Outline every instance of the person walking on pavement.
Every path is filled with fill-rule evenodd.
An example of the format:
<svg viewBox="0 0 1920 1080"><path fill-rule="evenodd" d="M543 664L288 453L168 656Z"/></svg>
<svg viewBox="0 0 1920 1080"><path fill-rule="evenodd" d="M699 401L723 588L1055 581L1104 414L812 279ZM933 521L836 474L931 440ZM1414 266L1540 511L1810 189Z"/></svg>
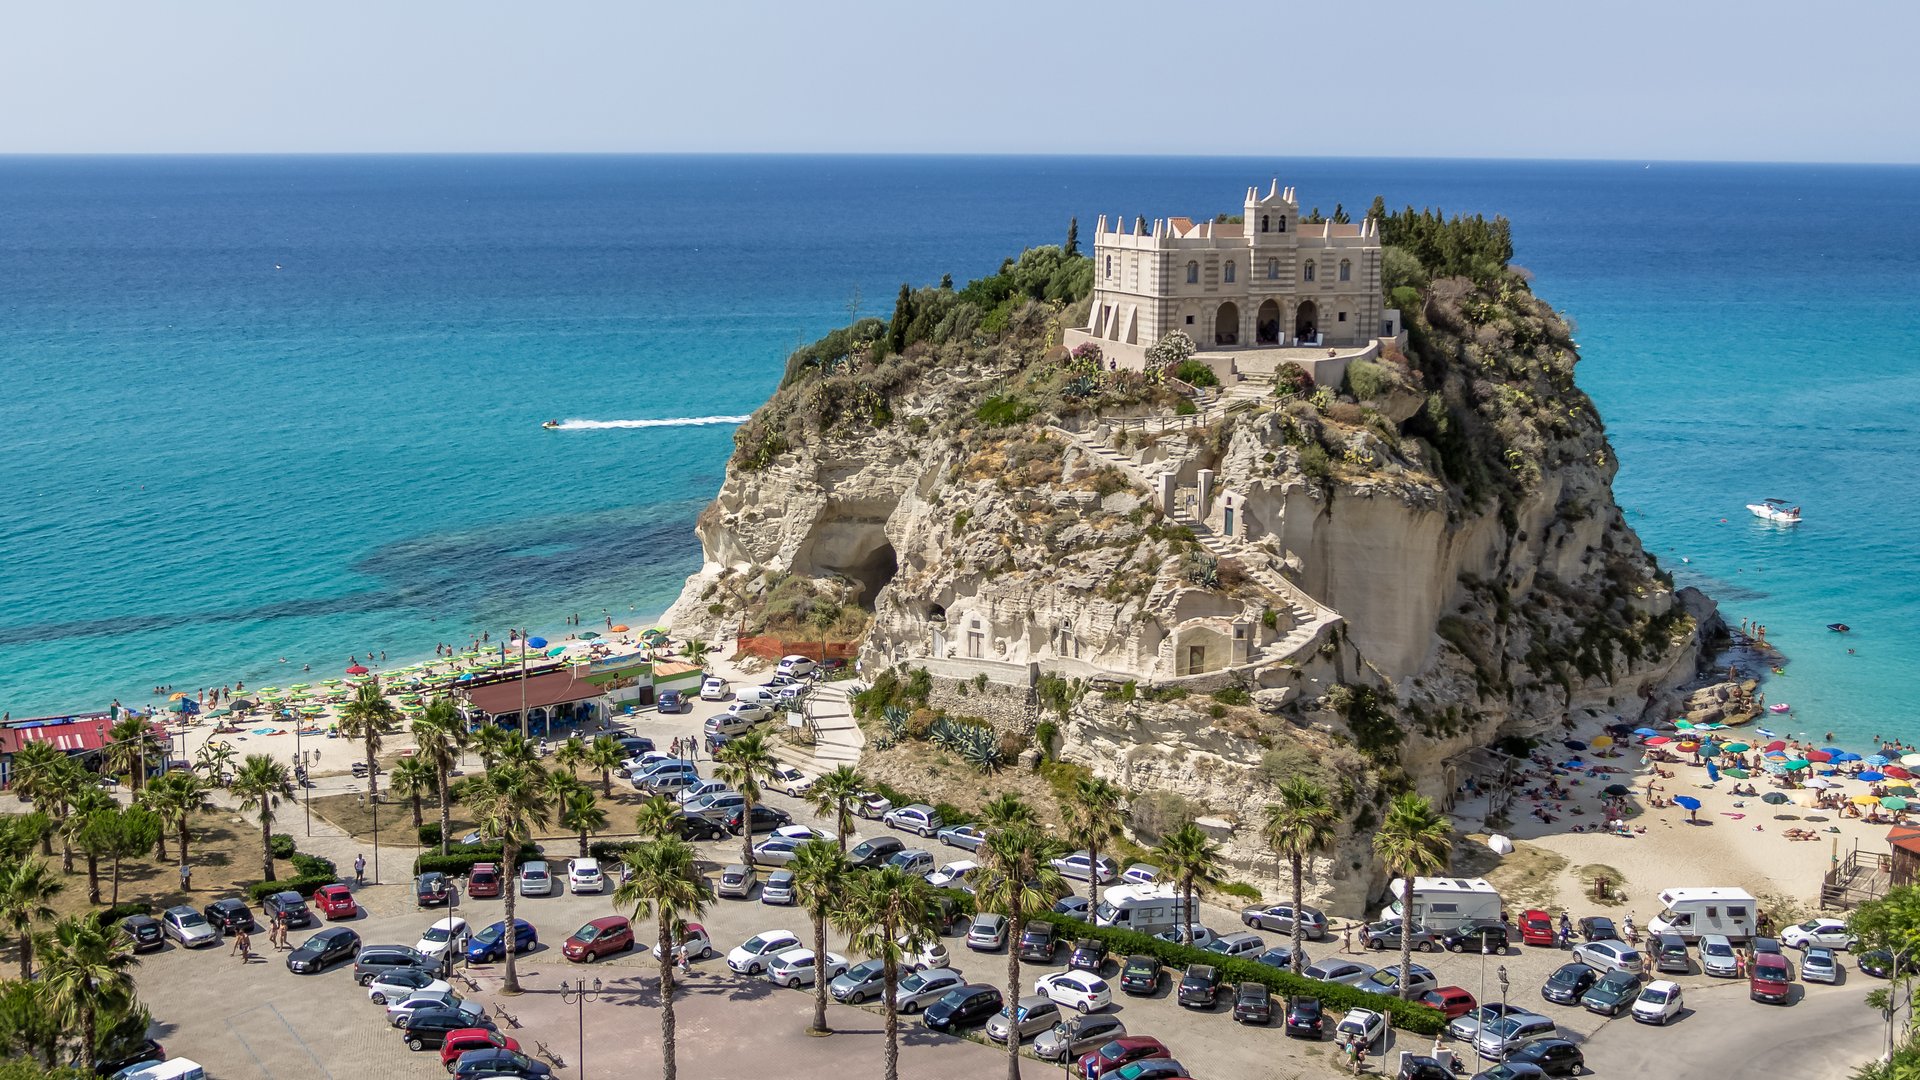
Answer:
<svg viewBox="0 0 1920 1080"><path fill-rule="evenodd" d="M1348 925L1343 931L1342 954L1351 954L1353 950L1352 945L1352 939L1353 929L1352 925Z"/></svg>
<svg viewBox="0 0 1920 1080"><path fill-rule="evenodd" d="M364 875L366 863L364 852L356 855L354 865L356 885L364 885L365 882Z"/></svg>

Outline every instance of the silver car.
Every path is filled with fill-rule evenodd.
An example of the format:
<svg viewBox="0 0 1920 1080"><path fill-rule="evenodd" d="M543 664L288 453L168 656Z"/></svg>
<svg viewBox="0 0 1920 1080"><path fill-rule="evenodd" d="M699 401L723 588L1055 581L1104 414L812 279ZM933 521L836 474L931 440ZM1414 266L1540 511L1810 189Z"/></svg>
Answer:
<svg viewBox="0 0 1920 1080"><path fill-rule="evenodd" d="M1706 975L1718 977L1736 977L1739 971L1737 956L1729 939L1722 935L1706 935L1700 939L1700 957L1703 971Z"/></svg>
<svg viewBox="0 0 1920 1080"><path fill-rule="evenodd" d="M164 934L177 940L183 947L190 948L218 944L221 940L220 931L207 921L200 912L188 906L182 905L168 909L161 918Z"/></svg>
<svg viewBox="0 0 1920 1080"><path fill-rule="evenodd" d="M774 836L753 846L753 860L757 865L784 866L791 862L801 842L787 836Z"/></svg>
<svg viewBox="0 0 1920 1080"><path fill-rule="evenodd" d="M966 985L966 979L958 972L948 967L911 973L903 976L897 989L897 1002L900 1013L911 1014L919 1012L944 997L948 992Z"/></svg>
<svg viewBox="0 0 1920 1080"><path fill-rule="evenodd" d="M1800 974L1803 981L1835 984L1840 981L1840 965L1833 949L1815 946L1808 949L1802 960Z"/></svg>
<svg viewBox="0 0 1920 1080"><path fill-rule="evenodd" d="M1033 1045L1034 1052L1042 1060L1058 1062L1064 1057L1076 1058L1085 1053L1126 1034L1126 1026L1116 1014L1090 1013L1072 1017L1039 1034Z"/></svg>
<svg viewBox="0 0 1920 1080"><path fill-rule="evenodd" d="M1008 1042L1010 1028L1016 1032L1015 1041L1022 1041L1052 1027L1061 1017L1060 1007L1049 996L1029 995L1020 999L1012 1010L1005 1006L987 1021L985 1031L989 1039L997 1043Z"/></svg>
<svg viewBox="0 0 1920 1080"><path fill-rule="evenodd" d="M1376 969L1371 965L1360 962L1338 958L1327 958L1306 968L1304 974L1309 978L1350 986L1359 987L1368 982Z"/></svg>
<svg viewBox="0 0 1920 1080"><path fill-rule="evenodd" d="M971 949L978 951L997 951L1006 945L1008 929L1008 921L1004 915L989 912L977 914L974 918L966 936L966 945Z"/></svg>
<svg viewBox="0 0 1920 1080"><path fill-rule="evenodd" d="M855 1005L881 997L884 991L884 963L879 960L867 960L850 968L843 974L833 979L829 985L829 994L835 1001Z"/></svg>
<svg viewBox="0 0 1920 1080"><path fill-rule="evenodd" d="M772 872L763 883L760 897L761 903L775 905L793 905L796 901L795 875L792 871L783 869Z"/></svg>

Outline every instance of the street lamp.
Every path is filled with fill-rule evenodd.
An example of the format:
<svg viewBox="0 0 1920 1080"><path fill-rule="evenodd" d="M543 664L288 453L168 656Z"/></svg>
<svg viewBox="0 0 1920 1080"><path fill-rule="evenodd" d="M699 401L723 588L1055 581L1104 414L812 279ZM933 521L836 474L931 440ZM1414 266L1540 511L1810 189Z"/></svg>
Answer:
<svg viewBox="0 0 1920 1080"><path fill-rule="evenodd" d="M583 975L573 986L563 980L560 987L563 1002L576 1004L578 1037L578 1071L581 1076L586 1075L584 1067L584 1004L597 999L602 988L602 980L596 977L589 988Z"/></svg>
<svg viewBox="0 0 1920 1080"><path fill-rule="evenodd" d="M1499 965L1497 972L1497 980L1500 986L1502 1010L1504 1014L1509 985L1509 978L1507 970L1504 965Z"/></svg>

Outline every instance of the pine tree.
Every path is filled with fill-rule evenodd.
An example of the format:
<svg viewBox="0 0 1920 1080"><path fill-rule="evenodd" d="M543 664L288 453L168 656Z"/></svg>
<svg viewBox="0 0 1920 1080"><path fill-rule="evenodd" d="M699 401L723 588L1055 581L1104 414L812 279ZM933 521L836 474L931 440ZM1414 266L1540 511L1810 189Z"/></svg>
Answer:
<svg viewBox="0 0 1920 1080"><path fill-rule="evenodd" d="M1384 221L1389 216L1382 196L1376 195L1367 213L1368 218L1378 222Z"/></svg>
<svg viewBox="0 0 1920 1080"><path fill-rule="evenodd" d="M951 272L943 274L940 284L940 289L950 291L953 287L953 278Z"/></svg>
<svg viewBox="0 0 1920 1080"><path fill-rule="evenodd" d="M912 303L911 292L908 284L903 283L900 288L894 312L888 328L888 343L890 351L897 354L904 351L907 341L907 329L912 320Z"/></svg>
<svg viewBox="0 0 1920 1080"><path fill-rule="evenodd" d="M1070 222L1065 245L1064 254L1069 257L1074 257L1079 254L1078 243L1077 217L1072 217Z"/></svg>
<svg viewBox="0 0 1920 1080"><path fill-rule="evenodd" d="M1345 212L1342 204L1336 202L1336 208L1331 219L1333 223L1340 224L1346 224L1350 223L1350 218Z"/></svg>

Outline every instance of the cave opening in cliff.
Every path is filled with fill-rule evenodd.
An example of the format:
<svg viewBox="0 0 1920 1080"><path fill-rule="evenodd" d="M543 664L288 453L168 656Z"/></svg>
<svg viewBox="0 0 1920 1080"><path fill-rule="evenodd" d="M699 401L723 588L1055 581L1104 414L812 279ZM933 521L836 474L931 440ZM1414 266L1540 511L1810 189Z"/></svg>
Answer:
<svg viewBox="0 0 1920 1080"><path fill-rule="evenodd" d="M861 587L856 603L870 611L874 609L878 593L892 580L898 571L898 557L891 543L883 542L864 553L859 560L844 569L845 575Z"/></svg>

